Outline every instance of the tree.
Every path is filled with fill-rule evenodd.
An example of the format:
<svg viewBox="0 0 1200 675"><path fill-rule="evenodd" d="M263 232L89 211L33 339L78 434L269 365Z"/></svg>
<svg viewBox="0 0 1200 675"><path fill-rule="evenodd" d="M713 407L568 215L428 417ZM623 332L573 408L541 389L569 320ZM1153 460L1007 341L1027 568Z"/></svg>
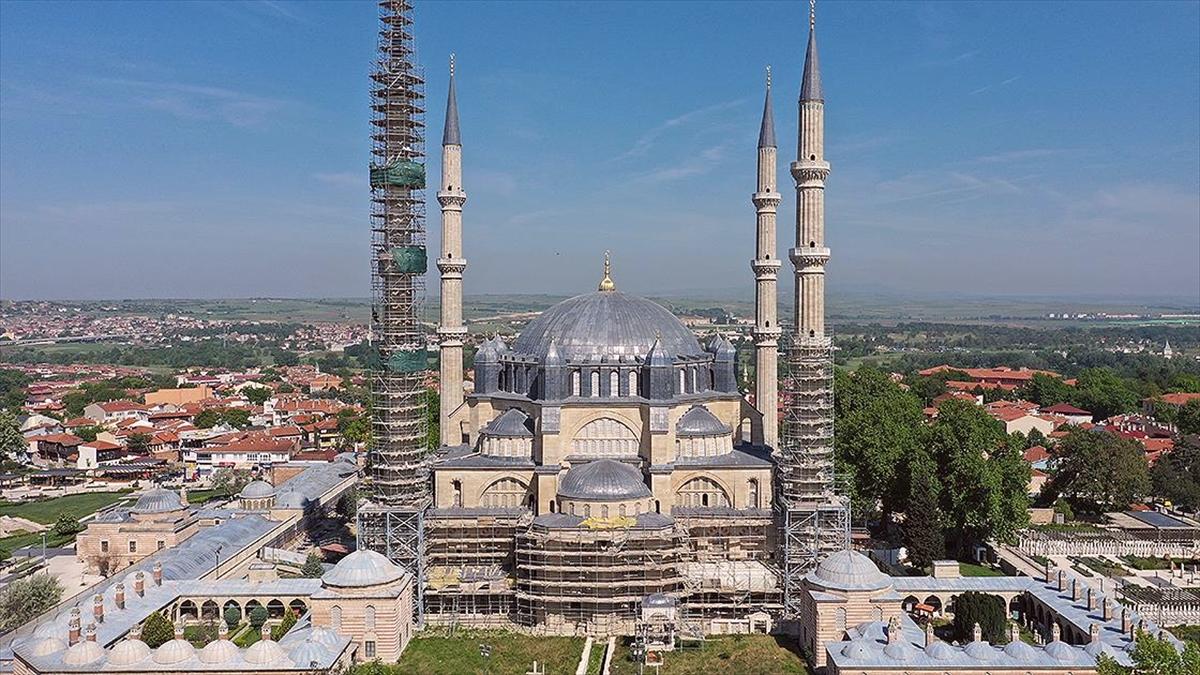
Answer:
<svg viewBox="0 0 1200 675"><path fill-rule="evenodd" d="M1043 494L1047 501L1052 501L1061 495L1067 499L1075 510L1094 513L1123 509L1148 494L1150 486L1148 468L1144 450L1137 441L1121 437L1107 431L1096 431L1073 428L1053 447L1054 473Z"/></svg>
<svg viewBox="0 0 1200 675"><path fill-rule="evenodd" d="M431 388L426 390L425 403L426 401L426 447L431 450L436 450L441 446L440 431L440 397L437 391Z"/></svg>
<svg viewBox="0 0 1200 675"><path fill-rule="evenodd" d="M19 411L26 401L26 386L33 380L22 371L13 369L0 369L0 409L6 409L14 411Z"/></svg>
<svg viewBox="0 0 1200 675"><path fill-rule="evenodd" d="M5 410L0 410L0 460L7 460L14 461L26 453L28 447L25 439L21 432L15 416Z"/></svg>
<svg viewBox="0 0 1200 675"><path fill-rule="evenodd" d="M1126 382L1113 371L1107 368L1090 368L1081 372L1077 379L1075 399L1075 405L1087 410L1100 420L1114 415L1133 411L1136 407L1138 399L1136 392L1126 384Z"/></svg>
<svg viewBox="0 0 1200 675"><path fill-rule="evenodd" d="M13 580L0 590L0 631L8 631L24 624L57 605L61 600L63 588L57 579L44 572Z"/></svg>
<svg viewBox="0 0 1200 675"><path fill-rule="evenodd" d="M159 612L152 612L142 625L141 640L153 649L158 647L173 639L175 631L171 622Z"/></svg>
<svg viewBox="0 0 1200 675"><path fill-rule="evenodd" d="M1150 469L1152 491L1154 495L1170 501L1174 506L1191 511L1200 510L1200 436L1189 435L1178 438L1174 448L1161 456Z"/></svg>
<svg viewBox="0 0 1200 675"><path fill-rule="evenodd" d="M1121 666L1108 655L1102 655L1097 662L1097 675L1193 675L1200 672L1200 645L1194 642L1188 642L1182 652L1177 651L1171 643L1143 631L1139 631L1135 639L1135 646L1131 655L1135 666L1133 670Z"/></svg>
<svg viewBox="0 0 1200 675"><path fill-rule="evenodd" d="M957 597L954 603L954 617L952 627L954 639L963 642L973 641L973 632L975 624L979 624L983 640L993 643L1003 643L1007 641L1006 630L1008 622L1006 601L999 596L972 591L966 591Z"/></svg>
<svg viewBox="0 0 1200 675"><path fill-rule="evenodd" d="M353 520L356 516L357 510L358 492L357 488L352 488L344 493L339 499L336 508L338 515L348 520Z"/></svg>
<svg viewBox="0 0 1200 675"><path fill-rule="evenodd" d="M231 496L240 493L243 488L252 480L252 474L246 469L221 468L212 474L211 481L213 488L220 491L224 496Z"/></svg>
<svg viewBox="0 0 1200 675"><path fill-rule="evenodd" d="M1200 434L1200 399L1194 399L1189 401L1179 408L1176 422L1179 433L1184 434Z"/></svg>
<svg viewBox="0 0 1200 675"><path fill-rule="evenodd" d="M257 405L261 405L267 401L273 395L273 391L269 388L256 386L248 386L242 389L242 393L250 403Z"/></svg>
<svg viewBox="0 0 1200 675"><path fill-rule="evenodd" d="M66 512L61 512L52 528L52 533L59 536L67 536L75 534L83 530L84 528L77 518Z"/></svg>
<svg viewBox="0 0 1200 675"><path fill-rule="evenodd" d="M908 460L909 481L909 491L906 501L903 531L909 562L912 566L923 569L929 567L933 561L945 557L945 542L939 509L940 487L936 473L937 468L929 454L921 448Z"/></svg>
<svg viewBox="0 0 1200 675"><path fill-rule="evenodd" d="M225 608L223 615L223 619L228 629L232 631L234 629L241 623L241 614L238 608L232 605Z"/></svg>
<svg viewBox="0 0 1200 675"><path fill-rule="evenodd" d="M152 438L148 434L142 433L135 433L127 437L126 444L128 451L132 454L140 454L145 453L148 449Z"/></svg>
<svg viewBox="0 0 1200 675"><path fill-rule="evenodd" d="M1046 407L1070 401L1074 396L1074 389L1060 378L1042 373L1035 373L1028 383L1018 389L1018 397L1037 403L1041 406Z"/></svg>
<svg viewBox="0 0 1200 675"><path fill-rule="evenodd" d="M250 411L244 409L234 408L223 410L222 417L223 421L232 426L239 429L243 429L250 425Z"/></svg>
<svg viewBox="0 0 1200 675"><path fill-rule="evenodd" d="M1028 523L1028 484L1030 469L1017 452L1007 447L1003 426L977 405L952 399L943 403L933 424L928 427L927 444L930 454L940 469L940 502L948 541L954 542L959 554L964 553L974 541L992 539L1010 540L1020 528Z"/></svg>
<svg viewBox="0 0 1200 675"><path fill-rule="evenodd" d="M99 433L104 431L104 427L97 425L86 425L88 426L77 427L70 431L72 434L87 442L92 442L96 441Z"/></svg>
<svg viewBox="0 0 1200 675"><path fill-rule="evenodd" d="M265 623L268 617L268 613L265 607L257 605L249 612L249 623L254 630L260 630Z"/></svg>
<svg viewBox="0 0 1200 675"><path fill-rule="evenodd" d="M286 609L280 623L271 629L271 640L278 641L296 624L297 618L295 614L291 609Z"/></svg>
<svg viewBox="0 0 1200 675"><path fill-rule="evenodd" d="M324 573L324 568L322 564L322 558L315 552L310 552L307 557L305 562L301 569L301 575L306 578L320 578Z"/></svg>
<svg viewBox="0 0 1200 675"><path fill-rule="evenodd" d="M198 428L205 429L212 428L222 421L221 411L214 408L208 408L195 415L192 423Z"/></svg>
<svg viewBox="0 0 1200 675"><path fill-rule="evenodd" d="M852 494L856 497L855 512L865 516L880 510L885 515L902 508L906 490L901 475L904 458L916 452L920 446L919 434L924 419L921 404L915 395L905 391L885 373L877 369L865 366L851 373L839 371L835 376L835 417L839 421L835 440L835 457L844 474L850 478Z"/></svg>

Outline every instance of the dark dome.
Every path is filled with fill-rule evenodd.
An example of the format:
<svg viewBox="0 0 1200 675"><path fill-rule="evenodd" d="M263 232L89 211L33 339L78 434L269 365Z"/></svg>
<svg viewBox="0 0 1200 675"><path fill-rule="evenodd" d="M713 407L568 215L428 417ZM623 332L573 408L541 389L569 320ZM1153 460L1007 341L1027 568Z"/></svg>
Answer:
<svg viewBox="0 0 1200 675"><path fill-rule="evenodd" d="M559 496L565 498L592 501L618 501L652 496L650 489L644 482L641 471L632 466L611 459L602 459L573 467L562 477L557 491Z"/></svg>
<svg viewBox="0 0 1200 675"><path fill-rule="evenodd" d="M671 356L697 356L705 353L693 333L667 309L650 300L616 291L599 291L570 298L551 307L526 326L510 349L516 354L544 358L553 343L559 354L565 360L584 361L602 357L645 357L658 337L662 349Z"/></svg>

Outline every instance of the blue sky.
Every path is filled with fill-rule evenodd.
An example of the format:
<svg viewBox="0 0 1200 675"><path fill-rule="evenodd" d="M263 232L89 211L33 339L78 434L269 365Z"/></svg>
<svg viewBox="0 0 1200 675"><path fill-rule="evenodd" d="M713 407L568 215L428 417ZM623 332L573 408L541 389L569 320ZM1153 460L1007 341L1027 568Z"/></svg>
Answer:
<svg viewBox="0 0 1200 675"><path fill-rule="evenodd" d="M827 100L829 279L832 292L888 290L921 293L1200 296L1200 3L823 3L818 8L818 33ZM368 78L377 24L373 2L48 3L0 2L0 296L65 298L367 295L367 247ZM795 152L795 109L807 24L807 3L428 3L416 8L418 44L428 81L430 173L436 176L449 52L457 52L465 163L467 292L583 292L595 286L604 249L612 249L617 285L634 293L751 292L754 164L765 64L773 64L782 176ZM794 196L786 187L780 217L781 257L793 240ZM441 219L431 195L428 223L433 248Z"/></svg>

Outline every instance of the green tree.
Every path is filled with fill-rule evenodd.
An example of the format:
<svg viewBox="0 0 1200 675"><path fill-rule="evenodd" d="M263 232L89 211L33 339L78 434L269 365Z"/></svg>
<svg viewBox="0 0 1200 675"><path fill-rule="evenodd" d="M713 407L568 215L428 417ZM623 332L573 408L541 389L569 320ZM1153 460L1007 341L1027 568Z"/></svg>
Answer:
<svg viewBox="0 0 1200 675"><path fill-rule="evenodd" d="M241 614L238 608L231 605L224 610L223 617L225 623L229 630L233 630L240 624L241 618Z"/></svg>
<svg viewBox="0 0 1200 675"><path fill-rule="evenodd" d="M52 533L59 536L68 536L78 533L84 529L78 519L69 513L61 512L52 528Z"/></svg>
<svg viewBox="0 0 1200 675"><path fill-rule="evenodd" d="M940 487L937 476L937 468L929 454L923 449L918 449L910 458L908 464L909 477L908 482L909 491L906 501L903 531L909 562L912 566L922 569L928 568L934 560L945 558L945 542L940 512Z"/></svg>
<svg viewBox="0 0 1200 675"><path fill-rule="evenodd" d="M1002 643L1007 642L1006 630L1008 621L1006 603L1002 597L973 591L967 591L958 596L954 604L954 617L952 627L954 639L963 642L972 642L975 623L980 626L983 640L993 643Z"/></svg>
<svg viewBox="0 0 1200 675"><path fill-rule="evenodd" d="M0 590L0 631L8 631L24 624L57 605L61 600L63 588L56 578L44 573L41 573L13 580Z"/></svg>
<svg viewBox="0 0 1200 675"><path fill-rule="evenodd" d="M212 428L222 421L222 415L220 410L213 408L208 408L198 413L193 419L193 423L197 428L206 429Z"/></svg>
<svg viewBox="0 0 1200 675"><path fill-rule="evenodd" d="M1200 645L1189 641L1182 652L1176 650L1173 644L1140 630L1136 636L1134 649L1131 655L1135 666L1132 670L1121 666L1108 655L1102 655L1097 662L1097 675L1194 675L1200 672Z"/></svg>
<svg viewBox="0 0 1200 675"><path fill-rule="evenodd" d="M230 496L238 494L253 478L251 473L244 469L222 468L214 472L211 478L211 482L214 489L219 490L224 496Z"/></svg>
<svg viewBox="0 0 1200 675"><path fill-rule="evenodd" d="M1042 406L1046 407L1070 401L1074 396L1074 389L1060 378L1040 373L1035 373L1028 383L1018 389L1018 397L1037 403Z"/></svg>
<svg viewBox="0 0 1200 675"><path fill-rule="evenodd" d="M268 613L265 607L257 605L249 612L249 623L254 630L260 630L265 623L268 617Z"/></svg>
<svg viewBox="0 0 1200 675"><path fill-rule="evenodd" d="M441 447L440 430L440 397L437 391L431 388L426 390L425 403L426 401L426 447L431 450L435 450Z"/></svg>
<svg viewBox="0 0 1200 675"><path fill-rule="evenodd" d="M0 460L14 461L25 454L28 446L14 415L5 410L0 410Z"/></svg>
<svg viewBox="0 0 1200 675"><path fill-rule="evenodd" d="M357 488L351 488L340 497L337 504L336 510L339 515L347 520L352 520L356 517L357 511L357 504L359 495Z"/></svg>
<svg viewBox="0 0 1200 675"><path fill-rule="evenodd" d="M21 409L26 400L26 387L33 380L22 371L13 369L0 369L0 409L6 409L15 413Z"/></svg>
<svg viewBox="0 0 1200 675"><path fill-rule="evenodd" d="M144 454L148 449L152 438L148 434L142 433L136 433L126 437L126 444L128 451L132 454Z"/></svg>
<svg viewBox="0 0 1200 675"><path fill-rule="evenodd" d="M238 408L233 408L222 411L222 420L229 425L238 429L244 429L250 425L250 411Z"/></svg>
<svg viewBox="0 0 1200 675"><path fill-rule="evenodd" d="M902 508L906 490L902 474L903 459L915 453L920 446L919 434L924 420L921 403L915 395L905 391L884 372L874 368L864 366L853 372L838 371L835 375L835 416L838 421L838 432L835 436L835 456L842 471L850 480L853 493L857 500L855 511L863 516L880 511L887 515Z"/></svg>
<svg viewBox="0 0 1200 675"><path fill-rule="evenodd" d="M242 389L242 393L250 403L257 405L261 405L273 395L273 391L269 388L256 386L249 386Z"/></svg>
<svg viewBox="0 0 1200 675"><path fill-rule="evenodd" d="M98 434L104 431L104 428L98 425L89 425L75 428L71 432L71 433L86 442L93 442L97 440Z"/></svg>
<svg viewBox="0 0 1200 675"><path fill-rule="evenodd" d="M297 618L295 614L291 609L286 609L280 623L271 629L271 639L277 642L296 624Z"/></svg>
<svg viewBox="0 0 1200 675"><path fill-rule="evenodd" d="M301 569L301 576L308 578L320 578L324 573L324 569L322 565L322 559L316 552L310 552L307 557L305 562Z"/></svg>
<svg viewBox="0 0 1200 675"><path fill-rule="evenodd" d="M1075 399L1075 405L1089 411L1100 419L1135 410L1138 400L1137 393L1120 377L1109 368L1090 368L1081 372L1077 379Z"/></svg>
<svg viewBox="0 0 1200 675"><path fill-rule="evenodd" d="M1179 408L1176 423L1179 433L1184 434L1200 434L1200 398L1189 401Z"/></svg>
<svg viewBox="0 0 1200 675"><path fill-rule="evenodd" d="M1048 502L1060 496L1065 497L1076 511L1095 513L1124 509L1149 493L1150 485L1148 467L1143 447L1137 442L1106 431L1095 431L1073 428L1053 448L1054 472L1043 493Z"/></svg>
<svg viewBox="0 0 1200 675"><path fill-rule="evenodd" d="M158 647L173 639L175 631L171 622L159 612L152 612L142 624L141 640L153 649Z"/></svg>
<svg viewBox="0 0 1200 675"><path fill-rule="evenodd" d="M952 399L943 403L933 424L928 427L927 446L940 471L941 505L948 541L954 542L959 554L965 553L973 542L994 538L1009 541L1016 531L1027 524L1029 468L1015 451L1007 447L1003 426L977 405Z"/></svg>
<svg viewBox="0 0 1200 675"><path fill-rule="evenodd" d="M1152 494L1170 501L1176 507L1191 511L1200 510L1200 436L1190 435L1178 438L1174 448L1160 456L1150 470Z"/></svg>

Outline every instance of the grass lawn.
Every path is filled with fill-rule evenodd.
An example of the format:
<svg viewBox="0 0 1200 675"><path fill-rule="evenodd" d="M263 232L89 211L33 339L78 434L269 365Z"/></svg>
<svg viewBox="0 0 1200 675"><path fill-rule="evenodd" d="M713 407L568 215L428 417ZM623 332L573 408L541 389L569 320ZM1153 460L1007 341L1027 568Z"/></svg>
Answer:
<svg viewBox="0 0 1200 675"><path fill-rule="evenodd" d="M188 491L187 497L189 504L201 504L215 498L226 498L227 496L223 490L217 489L206 489L202 490Z"/></svg>
<svg viewBox="0 0 1200 675"><path fill-rule="evenodd" d="M661 669L661 675L708 675L712 674L745 675L807 675L812 672L798 651L798 646L786 638L766 635L737 635L708 638L700 649L687 649L664 654L664 664ZM617 651L612 662L611 675L637 675L639 666L632 659L628 645L618 641ZM651 668L645 673L656 672Z"/></svg>
<svg viewBox="0 0 1200 675"><path fill-rule="evenodd" d="M26 547L33 546L39 549L38 555L40 556L40 548L42 544L42 535L38 533L27 533L0 538L0 558L7 558L15 550ZM75 540L75 534L63 535L57 535L47 530L46 547L53 548L67 546Z"/></svg>
<svg viewBox="0 0 1200 675"><path fill-rule="evenodd" d="M0 514L24 518L43 524L52 525L58 518L60 514L65 513L77 519L81 518L120 501L129 495L130 490L117 492L101 492L76 494L39 501L22 503L0 502Z"/></svg>
<svg viewBox="0 0 1200 675"><path fill-rule="evenodd" d="M1149 557L1131 556L1121 556L1121 560L1125 562L1132 567L1139 570L1165 570L1171 568L1171 563L1167 558ZM1182 564L1186 564L1190 565L1198 563L1199 561L1192 559L1175 558L1173 561L1176 567Z"/></svg>
<svg viewBox="0 0 1200 675"><path fill-rule="evenodd" d="M602 670L604 657L607 646L607 639L596 639L593 643L589 656L589 660L587 670L587 675L603 675Z"/></svg>
<svg viewBox="0 0 1200 675"><path fill-rule="evenodd" d="M504 631L458 630L452 638L445 629L430 629L417 634L410 643L397 664L384 667L383 671L392 675L470 675L524 673L530 669L534 660L538 661L540 669L544 664L546 675L570 675L574 673L585 642L582 638L530 636ZM491 645L491 657L485 660L480 654L479 644Z"/></svg>
<svg viewBox="0 0 1200 675"><path fill-rule="evenodd" d="M242 648L248 647L261 639L261 631L253 628L244 623L239 630L243 630L230 639L238 646Z"/></svg>
<svg viewBox="0 0 1200 675"><path fill-rule="evenodd" d="M964 562L960 562L960 572L963 577L982 577L1005 576L1001 571L988 567L972 563Z"/></svg>

